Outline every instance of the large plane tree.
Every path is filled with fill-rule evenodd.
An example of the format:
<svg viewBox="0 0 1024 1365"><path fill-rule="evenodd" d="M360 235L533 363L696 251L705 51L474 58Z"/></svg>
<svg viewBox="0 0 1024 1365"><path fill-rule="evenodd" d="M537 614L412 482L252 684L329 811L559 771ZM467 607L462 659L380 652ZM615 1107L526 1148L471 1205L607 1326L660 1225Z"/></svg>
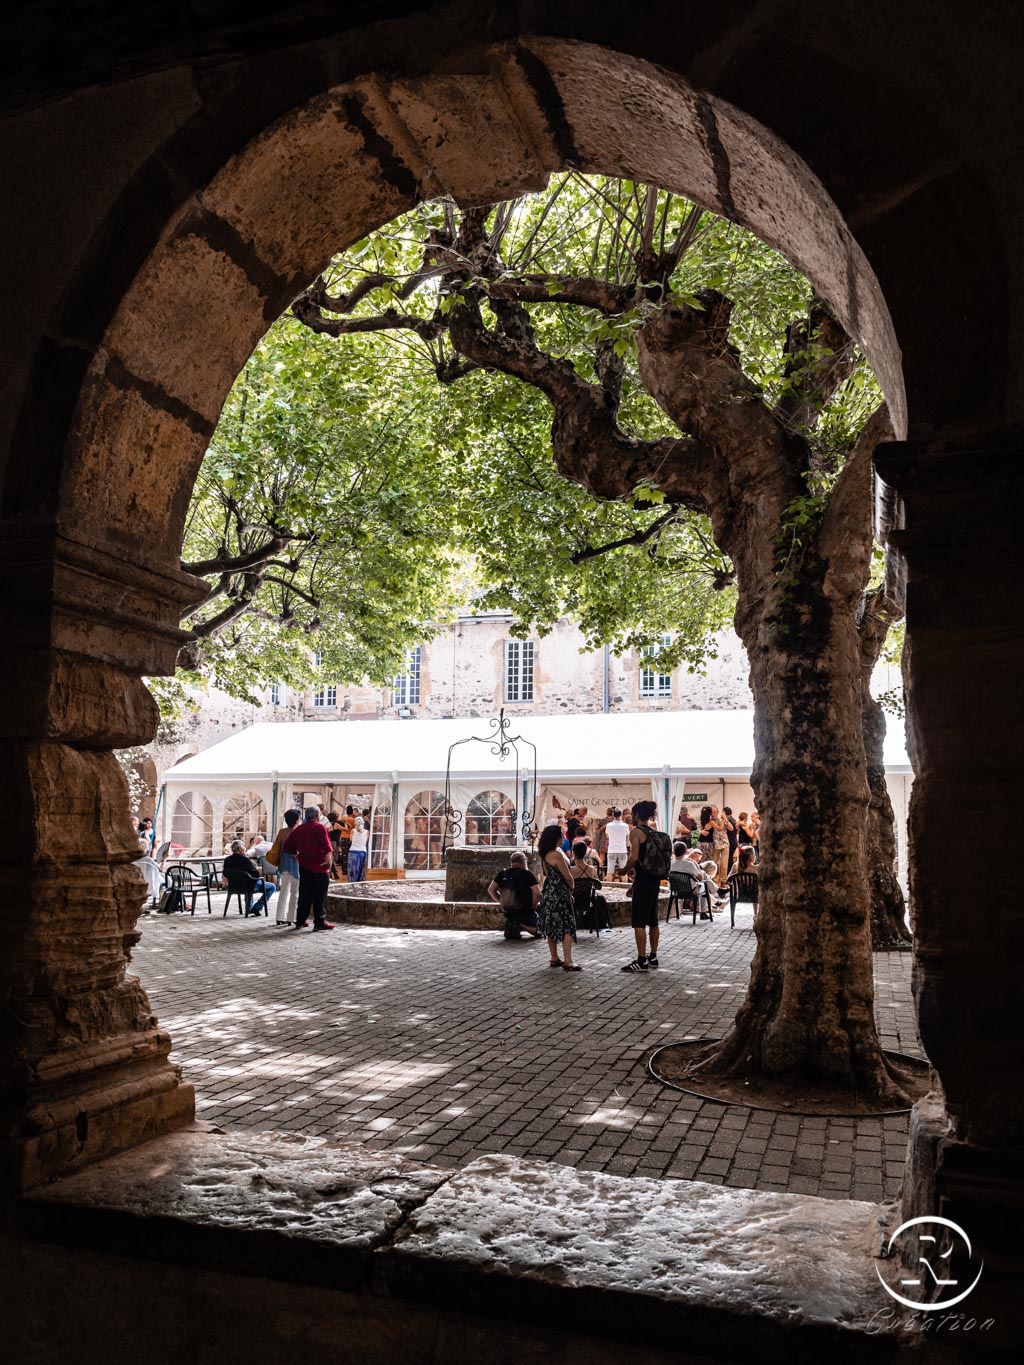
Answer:
<svg viewBox="0 0 1024 1365"><path fill-rule="evenodd" d="M618 182L586 182L570 174L527 212L516 202L457 210L451 203L427 206L386 237L384 248L365 242L295 301L293 316L318 334L341 338L381 331L415 340L429 358L437 381L452 386L480 373L504 375L541 393L551 407L550 443L559 473L610 503L652 498L663 508L643 532L650 547L680 518L703 516L736 584L735 626L748 654L755 707L755 760L752 783L764 824L760 914L749 990L732 1031L703 1066L721 1075L808 1074L842 1081L882 1105L902 1099L900 1084L879 1045L873 1014L869 830L877 826L865 739L864 660L878 648L879 593L872 599L872 451L890 433L887 412L873 402L863 360L830 311L789 272L765 272L761 285L737 264L741 247L718 220L657 189ZM612 548L595 537L590 554Z"/></svg>

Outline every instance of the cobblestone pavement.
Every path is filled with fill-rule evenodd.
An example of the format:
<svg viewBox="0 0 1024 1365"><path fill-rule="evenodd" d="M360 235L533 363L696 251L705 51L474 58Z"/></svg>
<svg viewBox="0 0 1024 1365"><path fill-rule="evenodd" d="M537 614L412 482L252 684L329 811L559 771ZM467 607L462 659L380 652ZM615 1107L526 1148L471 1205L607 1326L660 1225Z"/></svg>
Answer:
<svg viewBox="0 0 1024 1365"><path fill-rule="evenodd" d="M543 943L505 941L497 932L416 931L340 926L330 935L274 927L273 921L221 917L216 897L214 915L146 917L134 961L160 1019L175 1039L175 1056L197 1089L199 1116L225 1125L351 1139L448 1168L496 1150L624 1175L691 1178L733 1186L875 1200L894 1197L901 1181L907 1118L847 1119L778 1114L709 1102L668 1089L649 1075L645 1062L652 1045L685 1039L722 1036L743 996L754 941L748 911L738 910L737 924L673 921L662 934L661 967L641 976L618 970L632 955L632 932L621 928L597 940L582 934L577 954L583 973L551 971ZM876 1008L884 1046L920 1055L910 996L910 954L876 954Z"/></svg>

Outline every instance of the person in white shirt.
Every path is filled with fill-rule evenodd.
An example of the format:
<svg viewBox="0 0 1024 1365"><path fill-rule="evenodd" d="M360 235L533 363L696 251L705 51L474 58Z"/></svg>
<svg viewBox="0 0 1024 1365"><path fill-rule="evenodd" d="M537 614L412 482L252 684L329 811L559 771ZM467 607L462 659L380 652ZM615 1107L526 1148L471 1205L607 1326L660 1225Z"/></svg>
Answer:
<svg viewBox="0 0 1024 1365"><path fill-rule="evenodd" d="M365 869L368 841L368 831L364 819L360 816L355 818L348 859L347 874L350 882L358 882L365 879Z"/></svg>
<svg viewBox="0 0 1024 1365"><path fill-rule="evenodd" d="M607 853L606 874L613 881L621 880L620 871L624 871L629 855L629 826L622 820L622 810L617 808L612 811L612 820L605 825L605 833L607 840Z"/></svg>
<svg viewBox="0 0 1024 1365"><path fill-rule="evenodd" d="M278 869L266 862L266 855L272 850L273 845L264 834L257 832L253 840L251 847L245 850L245 856L256 861L259 865L264 878L276 883L278 875Z"/></svg>

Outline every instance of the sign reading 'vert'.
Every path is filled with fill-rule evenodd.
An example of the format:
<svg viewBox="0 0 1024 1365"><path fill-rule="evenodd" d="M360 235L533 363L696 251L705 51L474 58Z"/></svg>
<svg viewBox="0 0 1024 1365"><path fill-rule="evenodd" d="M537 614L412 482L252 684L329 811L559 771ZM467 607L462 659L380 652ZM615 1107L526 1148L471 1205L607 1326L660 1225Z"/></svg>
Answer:
<svg viewBox="0 0 1024 1365"><path fill-rule="evenodd" d="M708 799L707 793L703 792L684 792L682 799L683 803L706 803Z"/></svg>

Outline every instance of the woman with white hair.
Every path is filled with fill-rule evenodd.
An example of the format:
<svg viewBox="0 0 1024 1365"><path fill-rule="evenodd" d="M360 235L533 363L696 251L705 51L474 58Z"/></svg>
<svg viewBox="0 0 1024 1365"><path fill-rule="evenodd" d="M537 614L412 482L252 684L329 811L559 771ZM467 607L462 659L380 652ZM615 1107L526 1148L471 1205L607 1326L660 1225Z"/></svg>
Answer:
<svg viewBox="0 0 1024 1365"><path fill-rule="evenodd" d="M368 831L366 822L362 816L357 816L354 821L348 858L347 874L349 882L359 882L365 879L365 869L368 841Z"/></svg>

